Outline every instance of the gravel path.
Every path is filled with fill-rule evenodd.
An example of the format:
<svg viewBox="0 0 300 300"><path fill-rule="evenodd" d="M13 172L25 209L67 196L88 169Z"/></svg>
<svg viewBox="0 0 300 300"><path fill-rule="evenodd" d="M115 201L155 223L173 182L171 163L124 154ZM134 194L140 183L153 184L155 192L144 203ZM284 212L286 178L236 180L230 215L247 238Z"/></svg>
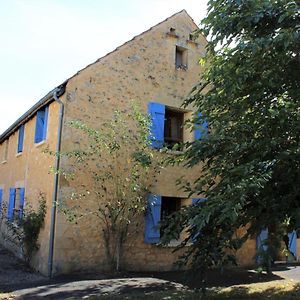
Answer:
<svg viewBox="0 0 300 300"><path fill-rule="evenodd" d="M22 287L32 283L42 283L47 281L48 279L40 274L35 272L31 269L26 266L22 261L17 258L11 253L0 246L0 290L3 291L8 291L8 292L12 290L18 286Z"/></svg>
<svg viewBox="0 0 300 300"><path fill-rule="evenodd" d="M14 294L19 299L33 300L36 299L67 299L73 297L76 299L87 299L93 296L123 294L137 292L143 293L149 291L180 290L184 290L185 288L182 284L170 282L165 280L154 278L123 278L121 279L91 280L74 281L67 283L62 283L40 286L33 288L26 289L15 291Z"/></svg>
<svg viewBox="0 0 300 300"><path fill-rule="evenodd" d="M288 279L286 280L300 281L300 264L298 263L284 264L286 263L278 263L274 269L272 273L283 278Z"/></svg>
<svg viewBox="0 0 300 300"><path fill-rule="evenodd" d="M13 294L15 299L62 299L87 299L92 296L98 295L128 294L138 292L173 290L182 290L187 288L183 283L182 273L178 272L171 272L152 274L123 274L122 278L118 278L106 279L110 277L104 274L96 274L77 276L65 276L51 280L35 272L29 268L21 261L17 259L9 252L5 250L0 246L0 299L13 299L4 296L3 292L7 292ZM273 275L258 274L252 270L234 269L224 271L221 275L217 270L208 275L208 281L209 286L228 286L251 283L264 282L271 282L275 280L279 282L290 281L300 281L300 264L289 265L281 263L276 265ZM199 280L189 283L189 287L199 287Z"/></svg>
<svg viewBox="0 0 300 300"><path fill-rule="evenodd" d="M138 292L172 290L181 290L185 288L182 284L152 277L111 279L97 279L81 280L77 276L72 279L71 276L63 277L51 280L35 272L29 268L20 260L15 257L11 253L0 246L0 299L51 299L66 299L70 297L79 298L86 298L95 295L105 295L126 293L140 291ZM99 278L104 277L104 275L94 275ZM7 291L7 295L2 293ZM82 276L83 279L88 276Z"/></svg>

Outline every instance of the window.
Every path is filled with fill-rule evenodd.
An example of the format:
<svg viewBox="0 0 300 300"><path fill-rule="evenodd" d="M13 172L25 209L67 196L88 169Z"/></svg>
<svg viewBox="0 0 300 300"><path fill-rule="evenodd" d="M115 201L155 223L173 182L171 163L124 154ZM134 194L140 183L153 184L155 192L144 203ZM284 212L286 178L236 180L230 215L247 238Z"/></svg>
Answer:
<svg viewBox="0 0 300 300"><path fill-rule="evenodd" d="M150 141L151 139L151 146L156 149L161 149L164 145L171 148L177 143L183 142L183 132L184 112L177 109L167 107L163 104L152 102L148 103L148 110L152 121L150 130L151 132Z"/></svg>
<svg viewBox="0 0 300 300"><path fill-rule="evenodd" d="M25 197L25 189L23 188L10 188L9 193L9 197L7 215L8 220L12 222L12 221L17 220L21 220L23 216L23 210Z"/></svg>
<svg viewBox="0 0 300 300"><path fill-rule="evenodd" d="M167 217L176 212L180 210L182 205L182 200L181 198L169 197L162 197L161 210L161 219L162 221ZM162 236L164 233L164 228L162 227L160 227L160 235Z"/></svg>
<svg viewBox="0 0 300 300"><path fill-rule="evenodd" d="M21 153L23 152L23 148L24 134L24 125L21 125L18 131L18 142L17 153Z"/></svg>
<svg viewBox="0 0 300 300"><path fill-rule="evenodd" d="M183 132L184 114L182 111L178 111L168 108L165 109L164 131L164 137L165 145L170 148L172 148L175 144L184 142L183 141Z"/></svg>
<svg viewBox="0 0 300 300"><path fill-rule="evenodd" d="M184 138L184 121L186 118L190 118L187 111L183 111L175 108L168 107L164 104L153 102L148 102L148 112L150 116L151 120L150 135L151 147L155 149L160 149L165 146L171 148L177 143L185 142L183 141L187 138ZM208 137L208 123L199 111L195 117L194 115L194 139L199 140L204 139Z"/></svg>
<svg viewBox="0 0 300 300"><path fill-rule="evenodd" d="M9 145L9 141L8 139L4 141L3 146L3 154L2 161L7 161L8 157L8 149Z"/></svg>
<svg viewBox="0 0 300 300"><path fill-rule="evenodd" d="M173 213L178 211L184 206L194 205L198 205L207 200L204 198L194 198L191 200L186 198L170 197L164 197L157 195L149 194L147 200L147 209L145 218L145 222L144 239L145 243L152 244L156 244L160 242L160 238L164 232L164 228L160 226L160 222L165 218ZM185 239L188 233L183 231L178 239ZM176 246L176 243L173 245ZM192 224L189 225L193 226Z"/></svg>
<svg viewBox="0 0 300 300"><path fill-rule="evenodd" d="M164 228L160 228L160 222L165 218L170 215L174 212L178 211L183 206L185 199L178 198L172 197L164 197L157 195L153 195L148 195L147 204L148 202L145 223L145 237L144 239L145 243L154 244L159 243L161 235L163 234Z"/></svg>
<svg viewBox="0 0 300 300"><path fill-rule="evenodd" d="M36 125L34 142L37 143L44 141L46 138L47 129L48 115L48 106L46 106L38 111L36 115Z"/></svg>
<svg viewBox="0 0 300 300"><path fill-rule="evenodd" d="M14 218L15 220L17 215L18 217L20 202L20 188L16 188L15 196L14 207L13 212Z"/></svg>
<svg viewBox="0 0 300 300"><path fill-rule="evenodd" d="M187 49L182 47L176 46L175 57L175 65L177 69L182 69L186 70L188 66L187 62L188 60Z"/></svg>

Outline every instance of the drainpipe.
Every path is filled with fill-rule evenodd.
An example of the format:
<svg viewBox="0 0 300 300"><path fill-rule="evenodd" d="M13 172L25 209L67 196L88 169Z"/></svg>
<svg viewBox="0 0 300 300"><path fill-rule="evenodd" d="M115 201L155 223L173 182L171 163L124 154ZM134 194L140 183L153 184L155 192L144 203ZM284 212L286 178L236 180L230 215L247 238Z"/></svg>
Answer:
<svg viewBox="0 0 300 300"><path fill-rule="evenodd" d="M56 149L55 170L54 182L52 202L51 217L50 229L49 244L48 267L48 277L52 278L53 274L53 266L54 246L55 229L56 219L57 202L58 190L58 173L60 161L60 155L59 155L61 148L61 140L63 120L64 109L64 105L62 101L58 97L58 95L62 95L64 91L61 94L61 89L58 88L53 91L53 99L59 103L60 107L59 114L59 118Z"/></svg>

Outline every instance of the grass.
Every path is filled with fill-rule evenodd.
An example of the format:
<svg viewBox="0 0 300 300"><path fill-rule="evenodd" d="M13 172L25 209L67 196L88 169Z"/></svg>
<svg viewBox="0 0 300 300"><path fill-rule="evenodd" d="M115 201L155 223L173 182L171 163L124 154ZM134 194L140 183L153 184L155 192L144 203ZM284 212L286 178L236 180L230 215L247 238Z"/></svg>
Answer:
<svg viewBox="0 0 300 300"><path fill-rule="evenodd" d="M13 299L13 296L9 293L5 293L0 290L0 300L8 300Z"/></svg>
<svg viewBox="0 0 300 300"><path fill-rule="evenodd" d="M259 283L244 285L234 286L226 288L212 288L207 291L206 297L203 297L201 292L189 290L179 291L174 291L148 292L144 293L138 292L119 295L93 296L87 299L95 300L99 299L108 300L122 300L126 299L131 300L136 300L140 299L147 300L156 300L160 299L167 300L197 300L201 299L210 300L222 300L226 299L235 300L263 300L267 299L276 300L300 300L300 283L286 280L281 280L279 281L275 281L264 283Z"/></svg>
<svg viewBox="0 0 300 300"><path fill-rule="evenodd" d="M287 280L279 280L277 281L267 282L263 283L259 283L244 285L234 286L226 288L218 289L213 289L209 291L210 296L211 297L207 299L216 299L220 300L225 299L237 299L241 300L248 299L263 300L261 299L284 300L291 299L296 300L300 299L300 283Z"/></svg>

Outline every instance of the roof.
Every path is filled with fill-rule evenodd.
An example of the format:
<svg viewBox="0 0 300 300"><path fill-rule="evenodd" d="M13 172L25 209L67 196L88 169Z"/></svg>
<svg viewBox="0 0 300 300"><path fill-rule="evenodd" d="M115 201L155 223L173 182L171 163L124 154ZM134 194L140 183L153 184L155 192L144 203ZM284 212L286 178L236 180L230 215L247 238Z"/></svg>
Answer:
<svg viewBox="0 0 300 300"><path fill-rule="evenodd" d="M53 96L54 91L58 91L57 96L61 96L64 92L67 81L64 82L64 83L50 91L33 106L18 119L6 130L1 134L0 139L0 144L23 124L35 115L36 112L41 108L51 102L54 101Z"/></svg>
<svg viewBox="0 0 300 300"><path fill-rule="evenodd" d="M108 53L94 62L88 65L77 72L63 83L55 88L49 92L42 98L33 106L18 119L6 130L0 135L0 143L1 143L14 132L23 124L35 115L36 112L44 106L53 101L53 94L55 90L59 90L58 96L64 95L66 85L70 79L78 75L82 71L94 64L98 62L112 53L118 50L122 47L126 45L138 37L148 32L152 29L156 27L174 17L180 14L184 13L193 22L196 27L198 27L188 13L183 9L155 25L151 27L147 30L135 36L130 40L121 45L112 51Z"/></svg>

